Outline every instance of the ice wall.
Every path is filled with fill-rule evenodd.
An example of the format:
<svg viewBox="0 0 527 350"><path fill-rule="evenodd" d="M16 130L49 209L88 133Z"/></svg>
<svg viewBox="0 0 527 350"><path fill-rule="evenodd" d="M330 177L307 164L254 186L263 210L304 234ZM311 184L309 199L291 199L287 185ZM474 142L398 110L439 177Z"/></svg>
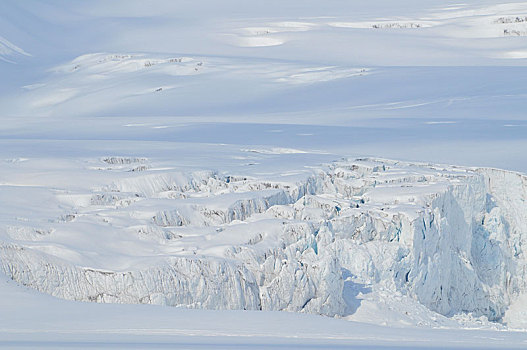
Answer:
<svg viewBox="0 0 527 350"><path fill-rule="evenodd" d="M345 316L356 311L357 303L349 298L349 288L363 286L363 292L381 290L405 295L431 310L446 316L465 313L500 321L512 299L527 290L525 279L526 261L523 249L527 235L527 178L521 174L495 169L475 169L404 163L384 160L360 159L339 161L316 170L300 182L282 182L238 176L224 176L215 172L175 173L144 172L128 176L90 194L92 200L78 206L75 219L57 224L44 235L28 233L28 225L6 228L0 246L0 266L6 274L19 283L62 298L97 302L144 303L218 309L286 310ZM72 258L72 254L89 255L75 241L75 237L90 235L89 229L108 233L101 245L112 245L121 262L118 268L91 252L90 259ZM141 249L126 251L129 239ZM66 254L60 248L67 243L74 249ZM68 242L67 232L76 232Z"/></svg>

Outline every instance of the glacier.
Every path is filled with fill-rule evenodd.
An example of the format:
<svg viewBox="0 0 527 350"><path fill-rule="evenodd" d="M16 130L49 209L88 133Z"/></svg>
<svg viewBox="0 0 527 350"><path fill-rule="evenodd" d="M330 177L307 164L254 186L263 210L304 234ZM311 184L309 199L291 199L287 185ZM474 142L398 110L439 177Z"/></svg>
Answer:
<svg viewBox="0 0 527 350"><path fill-rule="evenodd" d="M446 317L468 314L501 323L510 303L527 291L525 247L527 236L527 177L520 173L489 168L471 168L369 158L339 160L317 167L292 179L231 175L216 171L179 172L158 170L129 171L139 164L148 164L149 159L109 157L100 160L99 172L118 172L119 178L84 193L62 193L52 196L60 208L69 203L68 211L33 226L31 221L10 225L0 231L0 265L3 272L18 283L60 298L107 303L139 303L214 309L275 310L304 312L343 317L352 315L366 294L400 295ZM88 239L92 232L98 232L99 246L110 246L115 258L105 259L77 243L79 235Z"/></svg>
<svg viewBox="0 0 527 350"><path fill-rule="evenodd" d="M500 0L364 1L270 0L265 2L134 0L76 2L61 0L2 0L0 8L0 348L151 348L155 347L216 348L415 348L524 348L527 343L527 299L525 263L527 144L525 108L527 3Z"/></svg>

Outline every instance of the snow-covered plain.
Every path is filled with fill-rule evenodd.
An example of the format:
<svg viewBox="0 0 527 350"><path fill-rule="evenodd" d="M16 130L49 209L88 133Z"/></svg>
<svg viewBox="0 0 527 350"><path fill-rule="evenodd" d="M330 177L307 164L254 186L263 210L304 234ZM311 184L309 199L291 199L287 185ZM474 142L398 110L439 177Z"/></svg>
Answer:
<svg viewBox="0 0 527 350"><path fill-rule="evenodd" d="M526 346L527 308L527 177L527 120L526 116L527 4L496 0L472 1L270 1L264 2L214 1L23 1L7 0L0 3L0 300L0 347L191 348L409 348L522 348ZM171 305L104 305L84 302Z"/></svg>

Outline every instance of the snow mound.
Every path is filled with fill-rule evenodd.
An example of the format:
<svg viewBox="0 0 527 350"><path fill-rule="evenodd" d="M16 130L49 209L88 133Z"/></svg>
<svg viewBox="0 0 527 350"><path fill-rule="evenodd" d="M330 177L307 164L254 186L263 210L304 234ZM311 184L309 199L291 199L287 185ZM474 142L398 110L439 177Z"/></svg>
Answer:
<svg viewBox="0 0 527 350"><path fill-rule="evenodd" d="M224 105L229 101L238 104L243 95L254 96L245 87L239 88L240 81L246 81L248 74L252 82L260 88L261 98L283 91L287 92L292 88L350 78L358 78L370 74L370 69L334 65L330 66L322 66L280 61L276 62L236 59L214 56L180 56L163 54L129 53L92 53L82 55L66 63L58 65L51 69L42 82L24 85L22 93L14 99L14 113L44 116L81 115L121 115L132 114L161 115L172 114L176 111L193 109L197 106L208 111ZM263 46L281 44L274 37L243 37L248 46ZM240 95L224 93L226 85L238 89ZM151 126L151 128L161 131L172 126L164 124ZM139 126L143 124L130 123L124 126ZM210 93L205 92L210 88Z"/></svg>
<svg viewBox="0 0 527 350"><path fill-rule="evenodd" d="M227 41L236 46L245 47L256 47L279 46L289 41L286 33L302 32L306 32L311 30L317 26L317 24L308 22L288 21L282 22L263 23L261 26L253 27L246 27L234 30L234 33L225 34ZM279 34L286 34L285 36Z"/></svg>

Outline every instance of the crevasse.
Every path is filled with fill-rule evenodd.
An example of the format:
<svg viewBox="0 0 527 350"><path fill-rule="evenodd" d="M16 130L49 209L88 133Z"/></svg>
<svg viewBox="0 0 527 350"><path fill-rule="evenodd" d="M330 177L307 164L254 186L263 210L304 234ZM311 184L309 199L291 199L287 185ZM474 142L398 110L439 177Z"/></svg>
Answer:
<svg viewBox="0 0 527 350"><path fill-rule="evenodd" d="M523 249L527 243L527 176L509 171L416 164L374 159L346 159L322 167L300 181L289 183L239 176L225 176L215 172L177 173L141 172L94 191L92 201L76 208L79 219L58 223L44 231L29 224L6 228L0 247L0 262L3 272L19 283L58 297L74 300L121 303L142 303L217 309L284 310L344 316L354 312L357 307L345 289L355 285L367 286L363 293L380 289L404 294L431 310L446 316L469 313L499 322L513 298L526 291L526 259ZM102 263L96 267L74 261L52 249L44 250L37 244L58 245L54 238L66 230L87 235L85 223L96 229L118 231L139 246L158 253L127 254L126 263L117 268Z"/></svg>

